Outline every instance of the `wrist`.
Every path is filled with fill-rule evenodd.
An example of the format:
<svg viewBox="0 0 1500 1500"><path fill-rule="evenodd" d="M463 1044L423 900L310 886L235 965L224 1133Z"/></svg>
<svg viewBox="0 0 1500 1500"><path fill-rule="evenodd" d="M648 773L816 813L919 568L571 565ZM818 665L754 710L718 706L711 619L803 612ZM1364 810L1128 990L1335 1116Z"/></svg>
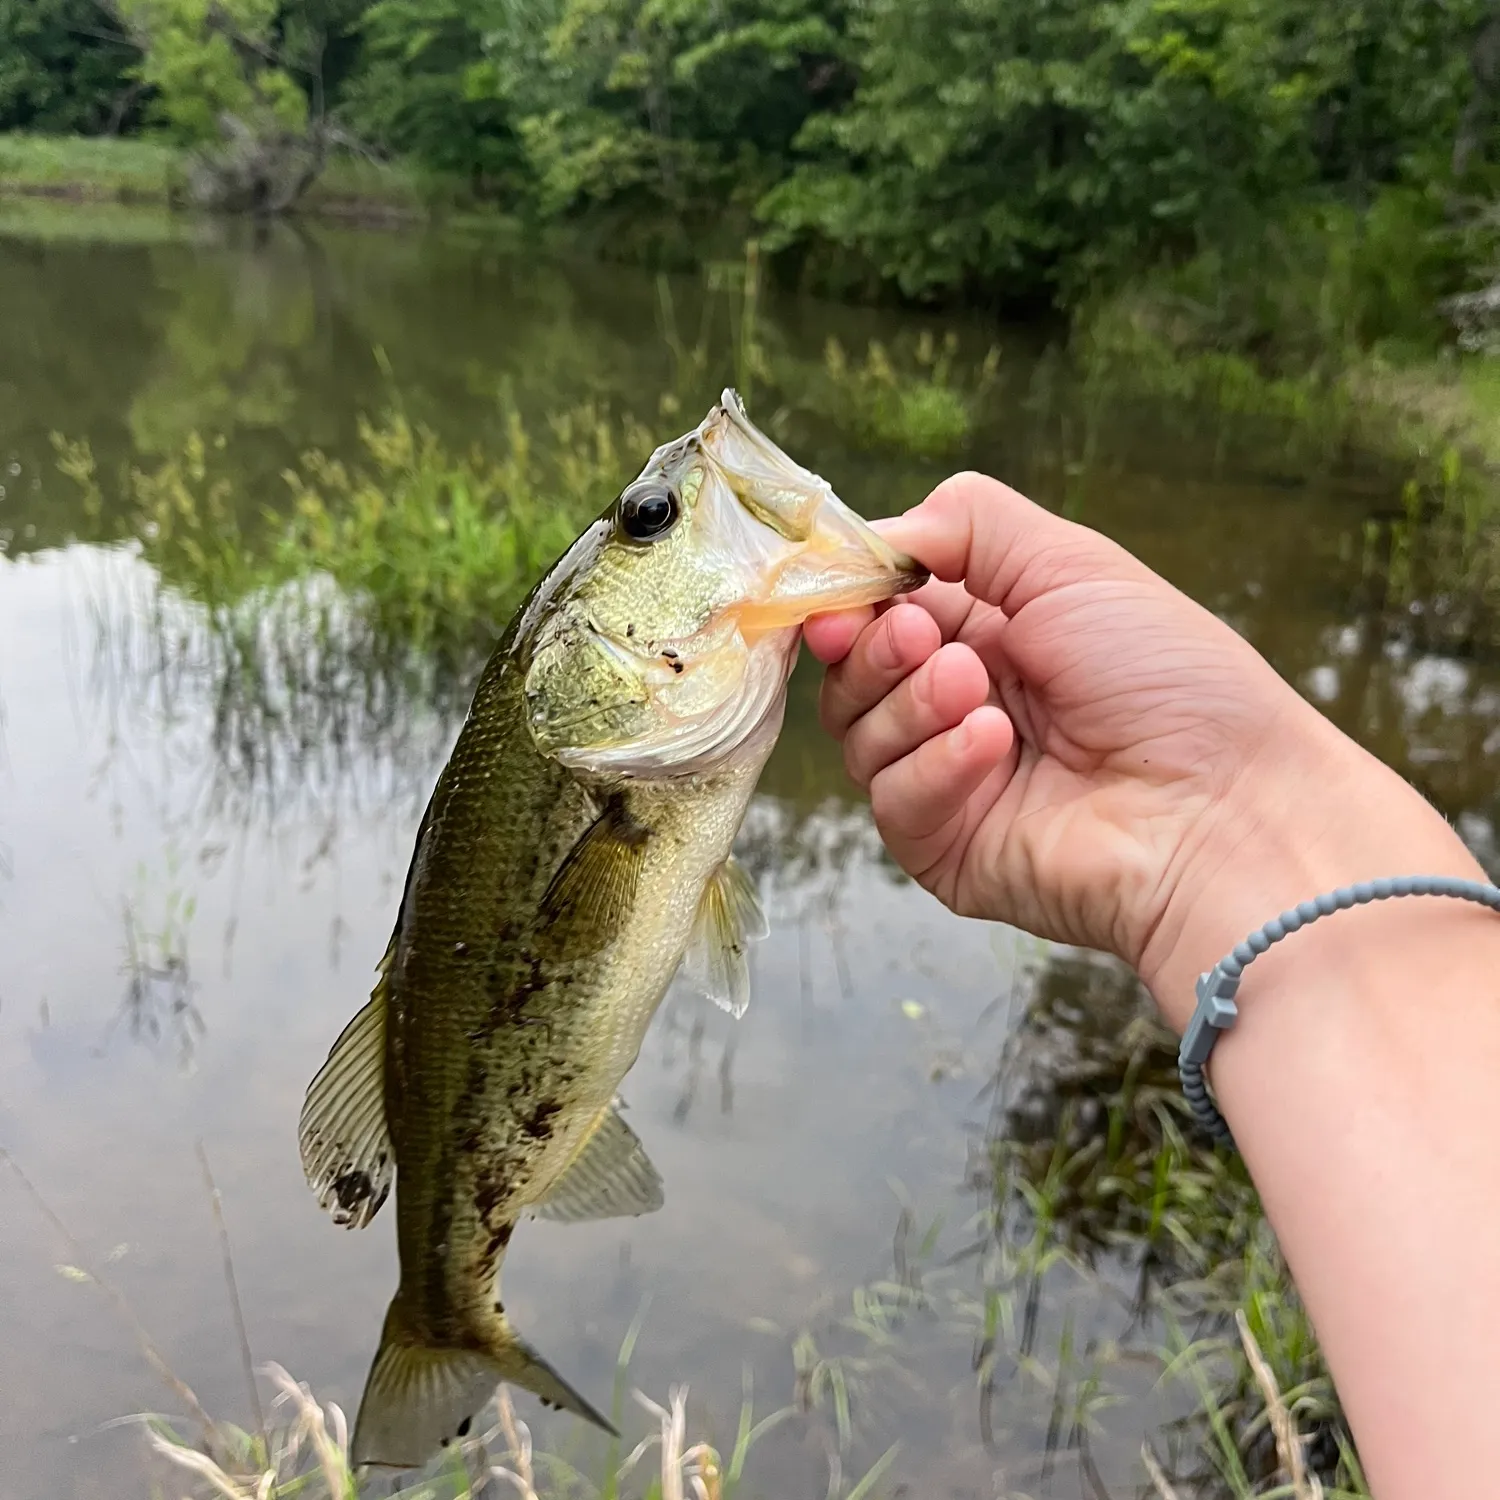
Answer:
<svg viewBox="0 0 1500 1500"><path fill-rule="evenodd" d="M1195 1009L1195 980L1262 923L1304 900L1343 885L1399 874L1443 874L1483 880L1485 873L1450 826L1406 781L1344 736L1308 705L1300 705L1292 725L1199 821L1180 852L1170 898L1145 947L1138 969L1166 1019L1180 1034ZM1397 944L1413 920L1431 922L1431 902L1425 912L1368 911L1341 913L1294 940L1304 972L1313 961L1348 964L1368 938L1381 932ZM1254 967L1260 981L1273 979L1282 962L1275 949Z"/></svg>

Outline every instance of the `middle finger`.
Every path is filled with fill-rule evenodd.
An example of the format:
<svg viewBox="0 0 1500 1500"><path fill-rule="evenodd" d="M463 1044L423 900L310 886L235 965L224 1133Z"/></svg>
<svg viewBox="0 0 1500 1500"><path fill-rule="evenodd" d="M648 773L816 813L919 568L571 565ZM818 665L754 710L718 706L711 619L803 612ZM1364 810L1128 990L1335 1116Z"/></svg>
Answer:
<svg viewBox="0 0 1500 1500"><path fill-rule="evenodd" d="M967 645L950 642L935 652L851 727L844 741L845 766L856 783L866 788L877 773L935 736L955 727L990 698L991 682L983 663Z"/></svg>

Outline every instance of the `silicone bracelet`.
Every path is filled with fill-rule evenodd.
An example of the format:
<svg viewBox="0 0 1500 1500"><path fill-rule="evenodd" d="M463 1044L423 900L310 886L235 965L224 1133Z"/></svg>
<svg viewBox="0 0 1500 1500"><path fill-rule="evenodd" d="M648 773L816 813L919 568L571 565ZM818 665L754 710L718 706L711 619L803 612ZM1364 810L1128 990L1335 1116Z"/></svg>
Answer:
<svg viewBox="0 0 1500 1500"><path fill-rule="evenodd" d="M1197 1006L1179 1047L1178 1067L1182 1087L1195 1118L1216 1139L1233 1145L1231 1130L1210 1097L1204 1070L1220 1033L1231 1027L1239 1014L1235 998L1244 970L1270 947L1292 933L1333 912L1388 899L1410 896L1442 896L1474 902L1500 911L1500 887L1455 877L1418 875L1384 878L1339 888L1280 914L1250 935L1196 982Z"/></svg>

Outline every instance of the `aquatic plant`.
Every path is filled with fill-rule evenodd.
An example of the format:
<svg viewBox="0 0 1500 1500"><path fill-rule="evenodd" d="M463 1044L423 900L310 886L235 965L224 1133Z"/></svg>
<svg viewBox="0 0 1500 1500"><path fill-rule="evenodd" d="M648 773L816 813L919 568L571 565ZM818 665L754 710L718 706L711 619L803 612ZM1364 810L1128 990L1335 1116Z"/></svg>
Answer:
<svg viewBox="0 0 1500 1500"><path fill-rule="evenodd" d="M396 403L379 421L359 421L362 461L350 465L315 449L283 475L290 503L255 512L222 458L225 442L191 435L181 450L150 470L131 465L120 482L128 533L167 583L206 605L227 637L260 638L268 620L288 621L317 638L334 627L324 582L333 583L349 605L349 617L388 649L458 653L495 638L524 591L573 539L582 521L616 492L632 460L650 441L627 425L623 442L616 424L595 406L584 406L553 418L539 444L514 407L507 413L504 451L455 455L428 429L413 424ZM105 505L90 446L55 437L59 468L80 487L86 513L99 518Z"/></svg>
<svg viewBox="0 0 1500 1500"><path fill-rule="evenodd" d="M925 330L908 351L890 349L884 342L871 340L861 361L853 361L835 337L826 342L822 369L801 380L783 371L781 382L809 409L831 422L845 435L867 445L890 448L921 457L940 457L959 451L972 436L985 397L993 386L999 364L999 350L992 347L976 370L963 370L958 361L958 338L951 331L940 340Z"/></svg>
<svg viewBox="0 0 1500 1500"><path fill-rule="evenodd" d="M296 1381L278 1365L269 1364L264 1371L276 1394L267 1431L255 1435L220 1423L214 1453L183 1437L159 1417L146 1420L148 1448L178 1474L196 1476L195 1493L227 1500L357 1500L361 1488L349 1461L349 1434L346 1416L336 1404L320 1405L307 1385ZM437 1471L390 1490L391 1500L473 1500L506 1484L524 1500L603 1492L533 1447L530 1430L517 1416L503 1387L497 1399L496 1419L487 1431L457 1442ZM686 1441L686 1387L673 1387L666 1408L637 1392L637 1399L657 1422L657 1430L641 1441L605 1484L616 1487L654 1446L659 1452L659 1476L646 1485L646 1500L719 1500L732 1493L758 1429L744 1426L728 1467L709 1443Z"/></svg>
<svg viewBox="0 0 1500 1500"><path fill-rule="evenodd" d="M1160 1361L1161 1385L1191 1393L1195 1409L1163 1430L1175 1450L1175 1480L1198 1494L1259 1495L1277 1483L1279 1457L1257 1359L1271 1372L1280 1400L1306 1433L1309 1474L1331 1494L1360 1494L1363 1479L1327 1367L1241 1159L1194 1133L1175 1073L1175 1043L1133 975L1113 963L1058 953L1032 975L1027 1010L1006 1051L987 1158L978 1179L993 1191L986 1273L1004 1315L1021 1292L1023 1352L1033 1345L1044 1280L1059 1266L1086 1283L1124 1266L1136 1282L1117 1338ZM997 1312L987 1309L987 1334L998 1326ZM1243 1321L1249 1340L1232 1332Z"/></svg>

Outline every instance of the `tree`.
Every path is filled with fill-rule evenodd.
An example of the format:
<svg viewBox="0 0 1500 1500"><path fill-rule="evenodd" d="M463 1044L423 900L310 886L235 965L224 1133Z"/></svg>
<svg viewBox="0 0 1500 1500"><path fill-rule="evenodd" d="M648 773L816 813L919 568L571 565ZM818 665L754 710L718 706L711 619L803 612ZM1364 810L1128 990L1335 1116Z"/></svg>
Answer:
<svg viewBox="0 0 1500 1500"><path fill-rule="evenodd" d="M275 214L289 209L324 168L335 135L324 112L323 61L330 40L356 13L350 0L132 0L105 0L138 47L137 77L152 90L152 116L182 143L199 148L189 173L189 192L199 204L222 209Z"/></svg>
<svg viewBox="0 0 1500 1500"><path fill-rule="evenodd" d="M349 84L340 112L365 139L393 152L412 156L435 170L468 179L481 195L515 197L525 190L526 163L509 102L491 87L484 57L485 5L458 0L375 0L358 23L362 44L361 65Z"/></svg>
<svg viewBox="0 0 1500 1500"><path fill-rule="evenodd" d="M1014 297L1070 300L1084 289L1209 238L1251 233L1281 199L1332 184L1351 191L1394 179L1415 156L1450 143L1463 93L1464 41L1477 21L1477 0L1137 0L869 0L853 29L861 82L847 110L812 118L797 142L805 161L761 204L776 243L827 242L915 297L982 289Z"/></svg>
<svg viewBox="0 0 1500 1500"><path fill-rule="evenodd" d="M143 90L128 74L137 54L130 40L99 8L95 0L0 0L0 130L26 130L41 133L113 133L135 122Z"/></svg>

